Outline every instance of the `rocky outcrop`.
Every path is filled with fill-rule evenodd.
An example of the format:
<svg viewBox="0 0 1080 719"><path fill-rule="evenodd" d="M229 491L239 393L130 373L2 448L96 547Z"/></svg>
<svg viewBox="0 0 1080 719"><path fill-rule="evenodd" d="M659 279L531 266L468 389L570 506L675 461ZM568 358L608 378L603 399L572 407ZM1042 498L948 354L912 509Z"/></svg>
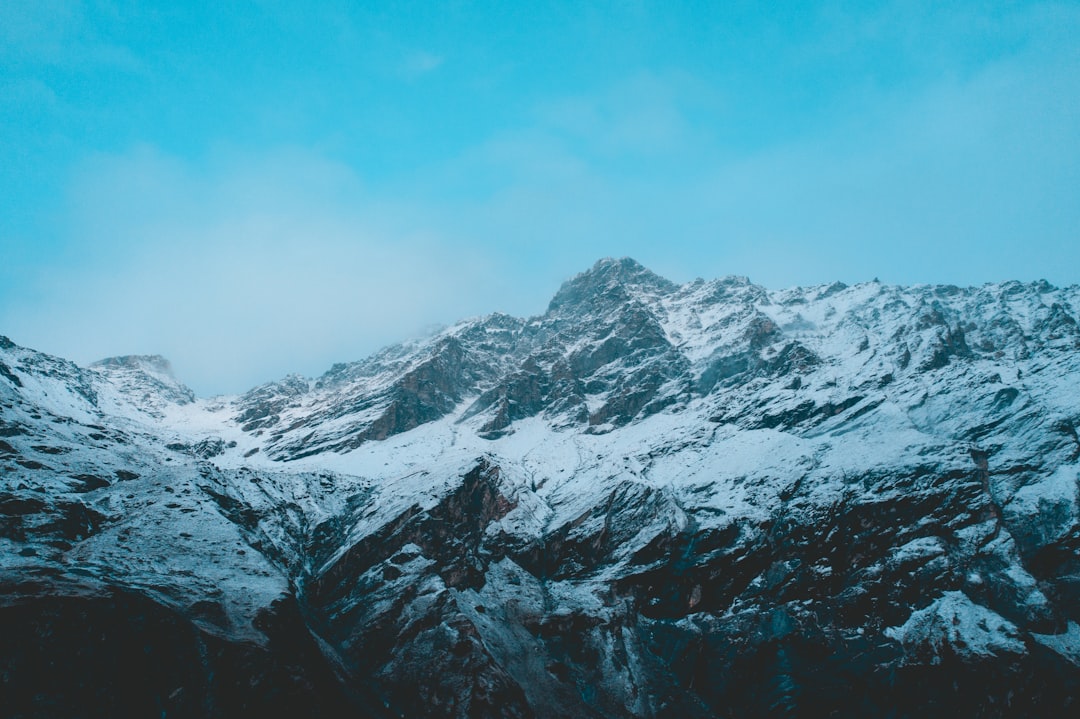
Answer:
<svg viewBox="0 0 1080 719"><path fill-rule="evenodd" d="M24 576L13 582L11 577L0 577L0 629L6 639L0 647L0 687L4 717L61 716L110 717L123 716L228 717L245 716L388 717L378 700L347 690L308 632L293 598L284 597L259 615L255 624L268 640L267 647L228 641L199 627L190 614L182 614L154 602L144 592L75 583L56 577L42 576L30 581Z"/></svg>
<svg viewBox="0 0 1080 719"><path fill-rule="evenodd" d="M769 291L739 277L677 285L626 259L603 261L563 285L544 314L527 319L490 314L309 379L293 376L236 397L194 401L160 358L121 358L85 368L0 340L0 629L0 693L13 716L145 714L464 717L1055 716L1070 712L1080 687L1080 370L1079 289L1013 282L976 288L841 285Z"/></svg>

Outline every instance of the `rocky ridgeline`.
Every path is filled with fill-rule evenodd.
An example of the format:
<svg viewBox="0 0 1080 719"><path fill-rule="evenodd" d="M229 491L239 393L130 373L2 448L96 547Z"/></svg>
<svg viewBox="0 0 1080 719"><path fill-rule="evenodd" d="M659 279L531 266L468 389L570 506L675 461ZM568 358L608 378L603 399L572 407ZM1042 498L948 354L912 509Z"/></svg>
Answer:
<svg viewBox="0 0 1080 719"><path fill-rule="evenodd" d="M1080 340L1079 289L1013 282L976 288L840 285L770 291L737 277L676 285L625 259L605 260L564 284L542 316L525 319L490 314L309 379L293 376L238 396L197 401L160 357L119 357L85 368L0 341L0 632L17 638L0 649L0 704L13 716L117 715L224 716L285 711L310 716L550 717L877 716L1055 716L1070 711L1080 686Z"/></svg>

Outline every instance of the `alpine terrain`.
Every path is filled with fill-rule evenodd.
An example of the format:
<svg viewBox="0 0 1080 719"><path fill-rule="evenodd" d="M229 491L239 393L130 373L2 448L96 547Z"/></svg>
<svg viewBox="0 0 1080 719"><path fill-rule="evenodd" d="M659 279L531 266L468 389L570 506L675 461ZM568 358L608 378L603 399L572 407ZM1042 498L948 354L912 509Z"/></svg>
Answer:
<svg viewBox="0 0 1080 719"><path fill-rule="evenodd" d="M1076 711L1080 682L1080 288L1009 282L978 287L834 285L771 291L738 277L677 285L627 259L606 259L564 284L540 317L485 316L331 369L316 380L293 375L238 396L196 399L161 357L119 356L84 367L0 339L0 714L6 717L664 717L831 716L932 717L1063 716Z"/></svg>

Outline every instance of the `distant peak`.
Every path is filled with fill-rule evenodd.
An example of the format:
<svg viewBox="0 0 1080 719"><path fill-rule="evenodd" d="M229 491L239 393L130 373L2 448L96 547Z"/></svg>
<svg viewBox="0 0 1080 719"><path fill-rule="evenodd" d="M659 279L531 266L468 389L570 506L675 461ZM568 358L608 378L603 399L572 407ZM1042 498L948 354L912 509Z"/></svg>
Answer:
<svg viewBox="0 0 1080 719"><path fill-rule="evenodd" d="M577 275L564 283L549 305L549 311L586 302L594 301L607 291L617 287L644 290L649 292L666 293L678 289L676 284L656 274L630 257L600 259L588 270Z"/></svg>
<svg viewBox="0 0 1080 719"><path fill-rule="evenodd" d="M624 282L644 281L650 283L657 282L671 284L670 282L654 273L632 258L628 257L615 258L607 257L599 260L587 271L579 275L579 277L595 277L614 278Z"/></svg>
<svg viewBox="0 0 1080 719"><path fill-rule="evenodd" d="M636 271L646 270L646 268L634 259L628 256L624 256L619 258L611 257L605 257L598 260L591 269L593 271L603 268L624 268Z"/></svg>
<svg viewBox="0 0 1080 719"><path fill-rule="evenodd" d="M160 355L124 355L126 356L111 357L100 360L91 364L91 367L109 369L129 369L147 371L162 375L175 379L171 363L165 358Z"/></svg>

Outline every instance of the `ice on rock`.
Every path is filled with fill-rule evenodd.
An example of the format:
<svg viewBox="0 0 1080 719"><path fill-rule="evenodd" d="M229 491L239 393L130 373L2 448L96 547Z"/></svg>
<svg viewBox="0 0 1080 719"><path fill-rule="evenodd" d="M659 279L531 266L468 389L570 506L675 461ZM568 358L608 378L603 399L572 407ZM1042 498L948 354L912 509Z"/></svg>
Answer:
<svg viewBox="0 0 1080 719"><path fill-rule="evenodd" d="M1003 653L1023 654L1026 650L1017 627L994 612L971 601L962 591L950 591L926 607L913 613L903 625L886 629L885 634L912 650L929 649L936 654L947 646L957 654L987 657Z"/></svg>

